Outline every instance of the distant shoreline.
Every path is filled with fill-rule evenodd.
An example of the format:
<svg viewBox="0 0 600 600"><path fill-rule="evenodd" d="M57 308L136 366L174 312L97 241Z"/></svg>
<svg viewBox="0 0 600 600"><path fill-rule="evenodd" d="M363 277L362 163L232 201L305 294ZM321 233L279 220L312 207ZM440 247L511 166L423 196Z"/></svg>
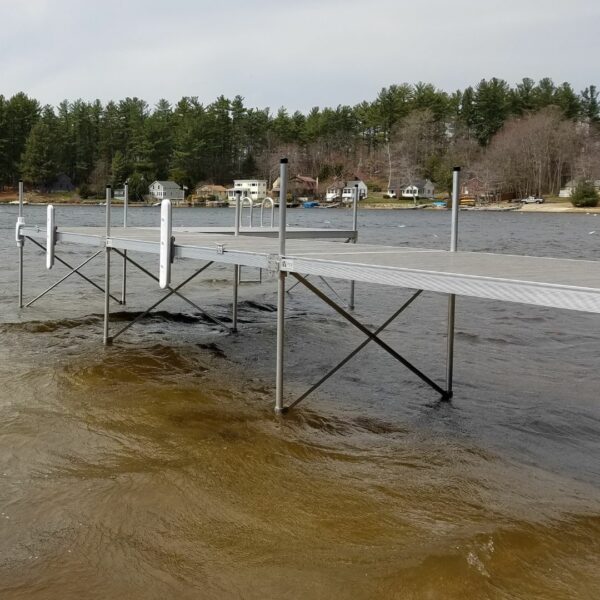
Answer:
<svg viewBox="0 0 600 600"><path fill-rule="evenodd" d="M499 205L475 207L461 207L460 211L479 212L511 212L557 214L600 214L600 206L580 208L572 206L570 202L553 202L540 204L530 204L518 206L508 203ZM432 207L431 205L401 206L390 203L359 205L359 210L380 210L419 211L424 210L428 212L437 211L443 212L449 210ZM58 198L52 202L45 198L38 201L27 201L27 206L46 206L50 204L57 206L77 206L82 207L103 206L99 201L62 201ZM8 197L0 201L0 206L16 206L15 202L16 198ZM214 207L181 205L172 208L184 209L194 208L208 210ZM129 208L152 208L152 205L134 202L129 204ZM123 206L122 200L112 200L112 206ZM351 205L336 207L336 210L350 210ZM297 206L297 210L322 210L318 208L305 209Z"/></svg>

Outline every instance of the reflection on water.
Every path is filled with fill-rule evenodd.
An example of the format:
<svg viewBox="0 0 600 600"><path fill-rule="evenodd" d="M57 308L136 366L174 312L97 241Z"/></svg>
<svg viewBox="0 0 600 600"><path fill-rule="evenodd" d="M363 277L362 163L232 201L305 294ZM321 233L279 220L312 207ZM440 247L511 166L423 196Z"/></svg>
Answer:
<svg viewBox="0 0 600 600"><path fill-rule="evenodd" d="M84 283L73 283L22 315L14 310L11 215L4 215L2 280L10 283L0 293L0 598L595 598L600 596L600 441L597 316L460 299L458 315L456 399L443 404L379 349L369 347L296 411L282 418L273 415L274 284L242 286L241 333L232 337L177 301L160 306L164 310L135 324L112 348L101 347L101 298ZM336 319L318 301L299 291L289 298L287 394L294 398L361 340L360 334ZM506 244L505 251L543 250L543 240L562 225L561 244L576 254L575 241L586 228L585 218L556 216L522 225L519 215L470 215L464 219L464 244ZM385 338L437 379L443 378L445 299L426 294L387 333ZM383 235L382 222L399 221L383 241L428 245L431 230L442 237L444 215L410 215L366 215L363 239ZM407 296L403 291L358 285L358 317L376 326ZM209 304L211 312L225 321L229 315L228 270L221 269L189 289L190 295ZM135 317L159 293L151 281L132 275L129 309ZM29 294L50 281L39 267L42 258L28 249ZM192 211L196 218L228 218L227 211ZM113 315L118 327L132 317L119 308ZM192 266L177 262L174 274L183 277ZM297 210L290 218L317 219Z"/></svg>

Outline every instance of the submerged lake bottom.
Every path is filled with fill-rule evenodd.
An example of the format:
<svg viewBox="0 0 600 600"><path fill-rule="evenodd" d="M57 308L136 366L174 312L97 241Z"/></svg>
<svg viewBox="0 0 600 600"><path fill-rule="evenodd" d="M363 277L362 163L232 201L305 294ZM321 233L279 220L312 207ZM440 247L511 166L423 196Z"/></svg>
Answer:
<svg viewBox="0 0 600 600"><path fill-rule="evenodd" d="M370 345L321 388L286 416L274 415L275 281L240 286L240 334L228 335L179 299L171 299L108 347L102 347L102 296L84 282L69 281L28 310L16 310L16 252L13 239L16 210L0 207L2 256L0 306L0 598L530 598L559 599L600 597L600 416L599 323L596 315L463 298L457 300L455 397L445 403L375 345ZM460 247L471 250L596 259L600 226L592 215L470 214L461 215ZM296 397L362 341L364 337L313 296L296 288L287 299L286 394ZM384 339L436 380L444 381L446 297L425 293L384 333ZM438 248L448 247L449 214L370 210L359 218L361 241ZM224 321L231 315L231 268L208 269L185 293ZM410 291L358 283L356 317L375 328L409 297ZM124 325L162 295L151 280L131 270L127 307L113 308L114 325ZM29 299L67 271L45 272L42 252L26 249L25 292ZM343 227L351 221L350 214L300 210L287 212L290 225ZM181 209L173 217L189 225L230 225L232 210ZM101 225L105 216L101 208L59 207L58 224ZM158 209L130 210L132 224L156 225ZM174 281L183 280L196 266L184 261L174 263ZM86 257L77 248L63 246L59 254L73 262ZM29 206L25 219L43 224L43 209ZM101 282L103 266L101 258L84 271ZM347 282L329 281L342 298L348 294ZM140 262L155 272L154 258L140 256Z"/></svg>

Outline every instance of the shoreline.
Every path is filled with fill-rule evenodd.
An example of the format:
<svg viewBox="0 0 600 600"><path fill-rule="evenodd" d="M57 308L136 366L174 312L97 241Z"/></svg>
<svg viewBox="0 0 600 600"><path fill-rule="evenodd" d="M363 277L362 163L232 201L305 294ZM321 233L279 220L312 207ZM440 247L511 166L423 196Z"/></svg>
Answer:
<svg viewBox="0 0 600 600"><path fill-rule="evenodd" d="M579 208L572 206L570 202L558 203L530 204L518 206L511 204L505 204L492 206L472 207L461 206L460 211L471 212L511 212L557 214L600 214L600 206ZM359 210L382 210L417 211L421 210L441 212L451 209L435 208L430 205L404 206L399 206L392 203L375 204L359 206ZM82 207L103 206L100 202L62 201L58 199L52 203L45 199L38 201L27 201L26 206L46 206L50 204L57 206L78 206ZM181 209L211 209L216 207L180 205L172 208ZM18 206L14 202L17 198L8 198L0 202L0 207L9 206ZM138 203L129 203L128 208L157 208L153 205ZM111 206L123 206L123 201L113 201ZM340 210L350 210L350 206L334 207ZM301 210L322 210L322 208L305 209L301 207L296 207Z"/></svg>

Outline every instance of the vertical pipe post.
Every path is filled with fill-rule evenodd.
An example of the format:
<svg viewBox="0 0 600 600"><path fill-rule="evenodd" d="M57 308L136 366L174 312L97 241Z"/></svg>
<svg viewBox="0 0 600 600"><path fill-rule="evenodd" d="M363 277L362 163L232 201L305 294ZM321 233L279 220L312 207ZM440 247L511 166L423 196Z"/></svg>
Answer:
<svg viewBox="0 0 600 600"><path fill-rule="evenodd" d="M121 302L122 306L126 304L126 297L127 275L127 250L123 250L123 268L122 281ZM127 229L128 211L129 191L128 184L127 180L124 185L124 195L123 218L123 227Z"/></svg>
<svg viewBox="0 0 600 600"><path fill-rule="evenodd" d="M18 290L18 302L19 308L23 308L23 278L24 256L24 236L18 235L16 240L19 252ZM17 224L17 228L24 223L23 210L23 203L24 199L23 194L23 181L19 179L18 186L18 194L19 206ZM20 235L20 230L18 230L18 231Z"/></svg>
<svg viewBox="0 0 600 600"><path fill-rule="evenodd" d="M106 187L106 229L105 234L106 238L105 243L105 285L104 308L103 341L104 345L111 345L111 339L109 335L109 321L110 299L110 253L111 249L108 245L108 241L111 231L111 201L112 191L110 185Z"/></svg>
<svg viewBox="0 0 600 600"><path fill-rule="evenodd" d="M457 252L458 234L459 197L460 167L454 167L453 172L452 198L451 221L451 235L450 252Z"/></svg>
<svg viewBox="0 0 600 600"><path fill-rule="evenodd" d="M284 412L284 399L283 395L284 375L284 353L285 331L285 294L286 272L282 270L282 262L286 249L286 209L288 174L288 162L287 158L282 158L280 162L280 185L279 208L279 269L278 284L277 307L277 331L276 354L276 395L275 410L278 414Z"/></svg>
<svg viewBox="0 0 600 600"><path fill-rule="evenodd" d="M353 199L353 217L352 226L354 234L353 243L356 243L357 230L358 212L359 191L358 184L355 184L354 194ZM350 283L350 291L349 304L348 306L349 310L354 310L355 306L355 281L352 280Z"/></svg>
<svg viewBox="0 0 600 600"><path fill-rule="evenodd" d="M242 194L241 190L237 190L235 193L236 202L235 207L235 214L234 235L239 236L240 225L241 215L240 210L241 212L241 194Z"/></svg>
<svg viewBox="0 0 600 600"><path fill-rule="evenodd" d="M232 322L232 331L237 333L238 311L238 292L240 273L240 268L237 263L234 267L233 290ZM235 206L235 215L234 236L238 237L239 235L241 216L241 198L242 192L239 190L235 192L236 203Z"/></svg>
<svg viewBox="0 0 600 600"><path fill-rule="evenodd" d="M18 199L19 203L18 214L18 218L21 219L23 218L23 204L24 200L23 189L23 180L19 180L18 185Z"/></svg>
<svg viewBox="0 0 600 600"><path fill-rule="evenodd" d="M456 298L454 294L448 295L448 318L447 341L447 359L446 382L446 391L445 400L450 400L453 394L453 376L454 354L455 322L455 316ZM451 224L451 231L450 252L456 252L458 244L458 225L459 203L460 167L454 167L453 172L452 201Z"/></svg>

